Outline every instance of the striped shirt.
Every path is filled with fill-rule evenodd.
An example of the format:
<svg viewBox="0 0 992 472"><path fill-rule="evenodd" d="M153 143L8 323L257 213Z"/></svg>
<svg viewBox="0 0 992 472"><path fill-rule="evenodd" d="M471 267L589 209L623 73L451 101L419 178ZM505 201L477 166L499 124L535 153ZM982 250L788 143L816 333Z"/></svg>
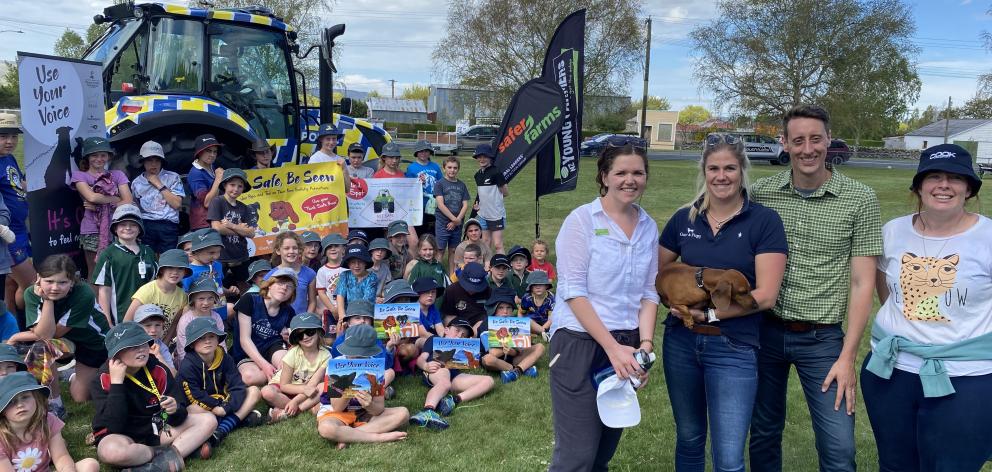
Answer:
<svg viewBox="0 0 992 472"><path fill-rule="evenodd" d="M827 181L806 198L792 186L792 169L761 179L752 186L752 195L754 200L777 211L783 220L789 247L789 254L782 285L774 311L777 316L789 320L828 324L839 323L846 318L850 289L851 257L877 256L882 253L880 210L875 192L868 186L845 176L835 170Z"/></svg>

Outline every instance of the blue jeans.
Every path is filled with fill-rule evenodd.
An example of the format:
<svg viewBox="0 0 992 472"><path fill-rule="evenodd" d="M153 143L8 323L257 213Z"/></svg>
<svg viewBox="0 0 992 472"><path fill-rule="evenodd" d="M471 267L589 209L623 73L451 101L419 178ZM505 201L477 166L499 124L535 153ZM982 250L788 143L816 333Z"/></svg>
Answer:
<svg viewBox="0 0 992 472"><path fill-rule="evenodd" d="M714 471L745 471L744 450L758 384L756 348L722 336L696 334L679 324L665 328L663 348L663 362L666 382L676 426L675 470L680 471L704 471L707 428L708 423L711 431L711 449Z"/></svg>
<svg viewBox="0 0 992 472"><path fill-rule="evenodd" d="M848 415L843 407L838 411L834 410L837 386L834 382L825 393L820 391L822 383L841 353L844 334L839 324L825 328L802 332L789 332L780 322L764 319L761 326L758 359L759 386L751 424L749 452L751 469L756 472L782 471L782 437L786 419L787 387L791 366L795 365L811 416L820 471L856 471L854 431L854 415Z"/></svg>
<svg viewBox="0 0 992 472"><path fill-rule="evenodd" d="M937 471L942 472L980 470L992 453L992 409L987 406L992 395L992 374L979 376L955 377L950 378L956 393L944 397L924 398L919 375L895 369L888 381L862 368L861 377L862 389L866 408L873 430L879 457L879 470L885 472ZM870 355L864 360L867 365Z"/></svg>

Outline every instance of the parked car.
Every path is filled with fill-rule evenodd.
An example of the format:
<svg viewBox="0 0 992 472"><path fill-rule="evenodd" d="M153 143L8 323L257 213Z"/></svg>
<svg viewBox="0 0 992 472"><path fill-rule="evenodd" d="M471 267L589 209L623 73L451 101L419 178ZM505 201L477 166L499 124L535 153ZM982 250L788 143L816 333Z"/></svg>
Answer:
<svg viewBox="0 0 992 472"><path fill-rule="evenodd" d="M826 162L830 163L833 165L840 165L849 161L853 153L853 152L844 140L840 139L832 139L827 149ZM780 163L789 163L789 156L787 152L783 151L782 154L782 158L779 159Z"/></svg>
<svg viewBox="0 0 992 472"><path fill-rule="evenodd" d="M768 136L751 133L730 133L741 138L744 143L745 151L746 155L751 161L762 160L770 161L771 164L776 165L785 164L789 162L788 154L783 151L783 147L781 143L778 139Z"/></svg>
<svg viewBox="0 0 992 472"><path fill-rule="evenodd" d="M631 136L626 134L602 133L588 138L580 144L580 156L587 156L598 155L602 149L606 145L606 141L613 136ZM639 142L639 146L647 147L647 144L645 140L638 138Z"/></svg>
<svg viewBox="0 0 992 472"><path fill-rule="evenodd" d="M486 143L491 144L498 132L499 127L495 125L475 125L470 127L463 133L457 135L457 149L460 151L474 152L477 145Z"/></svg>

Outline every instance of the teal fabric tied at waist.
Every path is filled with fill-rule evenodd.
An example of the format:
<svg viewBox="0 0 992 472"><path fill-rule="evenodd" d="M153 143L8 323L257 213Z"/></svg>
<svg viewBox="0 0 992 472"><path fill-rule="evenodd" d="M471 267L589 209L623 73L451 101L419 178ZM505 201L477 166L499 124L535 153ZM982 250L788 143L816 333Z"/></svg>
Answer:
<svg viewBox="0 0 992 472"><path fill-rule="evenodd" d="M872 338L876 343L866 369L879 377L886 379L890 378L899 353L903 352L920 357L923 361L919 374L924 394L928 398L947 396L955 392L944 364L945 361L971 361L992 360L992 333L945 345L935 345L915 342L901 336L889 335L875 323L872 329Z"/></svg>

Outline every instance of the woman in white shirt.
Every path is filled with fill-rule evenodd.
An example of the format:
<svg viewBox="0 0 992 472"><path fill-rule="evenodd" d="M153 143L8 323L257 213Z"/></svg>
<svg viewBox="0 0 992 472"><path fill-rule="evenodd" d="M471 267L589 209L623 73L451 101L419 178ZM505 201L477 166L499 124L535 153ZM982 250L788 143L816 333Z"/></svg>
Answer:
<svg viewBox="0 0 992 472"><path fill-rule="evenodd" d="M643 384L648 378L633 355L638 350L652 352L657 308L659 300L655 285L658 263L657 239L659 235L656 222L636 203L646 188L648 169L646 151L637 138L624 136L610 139L598 159L597 179L600 189L600 197L574 210L564 221L556 240L558 251L558 302L552 315L550 358L552 407L555 444L550 470L606 470L619 442L623 430L606 427L599 417L592 374L612 366L619 378L637 377Z"/></svg>
<svg viewBox="0 0 992 472"><path fill-rule="evenodd" d="M861 373L862 391L878 449L880 471L953 471L980 470L992 453L992 409L987 405L992 391L992 220L966 209L966 202L976 196L983 182L975 175L970 154L964 148L949 143L924 149L911 189L918 202L918 212L891 220L883 228L883 253L878 264L876 287L881 304L872 328L872 350Z"/></svg>

